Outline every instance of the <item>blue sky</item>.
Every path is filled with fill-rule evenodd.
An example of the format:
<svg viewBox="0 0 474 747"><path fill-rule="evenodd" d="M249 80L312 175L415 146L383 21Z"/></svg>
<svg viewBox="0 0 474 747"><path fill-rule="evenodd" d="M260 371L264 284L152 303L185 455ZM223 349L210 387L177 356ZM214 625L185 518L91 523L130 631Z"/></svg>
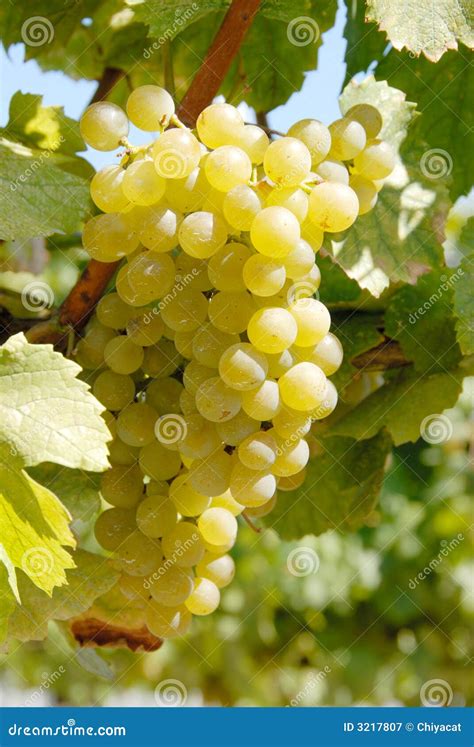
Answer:
<svg viewBox="0 0 474 747"><path fill-rule="evenodd" d="M328 124L340 115L337 101L345 73L345 66L343 62L346 42L343 37L343 31L345 20L345 7L339 7L335 26L323 35L323 44L319 51L319 62L318 69L307 74L302 89L291 96L288 102L274 110L269 117L270 125L277 130L286 131L293 122L305 117L315 117ZM59 72L43 72L34 60L24 62L24 48L21 43L10 48L8 55L1 48L0 55L0 64L2 83L0 95L0 125L4 125L8 118L8 108L11 97L18 90L28 93L43 94L45 105L59 105L64 107L66 114L74 119L78 119L94 93L97 85L94 81L77 81ZM110 154L89 150L85 156L96 168L110 163ZM137 145L149 140L149 135L132 128L129 139Z"/></svg>

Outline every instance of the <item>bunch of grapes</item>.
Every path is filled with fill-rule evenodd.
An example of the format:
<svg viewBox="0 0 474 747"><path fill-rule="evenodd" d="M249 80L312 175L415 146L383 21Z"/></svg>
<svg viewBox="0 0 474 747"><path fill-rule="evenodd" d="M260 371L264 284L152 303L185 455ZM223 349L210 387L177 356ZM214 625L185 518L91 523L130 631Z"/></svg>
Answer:
<svg viewBox="0 0 474 747"><path fill-rule="evenodd" d="M127 113L107 101L90 105L80 122L84 141L101 152L125 147L121 163L104 168L92 178L91 195L100 212L84 226L83 243L91 257L105 263L124 259L116 275L115 290L102 298L76 352L78 363L91 374L94 393L107 409L106 419L113 437L110 447L111 469L102 476L102 496L111 506L97 520L95 531L99 543L114 554L123 572L119 585L120 594L143 609L143 621L154 635L165 638L184 634L194 615L208 615L218 607L221 589L231 582L235 568L229 552L236 541L239 514L250 520L269 514L279 494L302 485L310 452L308 438L313 422L329 416L337 404L337 392L329 378L342 363L342 346L330 330L330 313L316 297L321 275L314 260L326 232L341 232L374 206L383 181L394 168L394 155L389 145L377 138L383 122L378 111L370 105L356 105L329 127L314 119L299 120L284 136L271 142L264 129L244 122L238 109L226 103L210 105L199 116L195 132L183 126L176 116L172 97L156 85L136 89L127 100ZM134 148L127 140L129 120L140 129L160 134L148 145Z"/></svg>

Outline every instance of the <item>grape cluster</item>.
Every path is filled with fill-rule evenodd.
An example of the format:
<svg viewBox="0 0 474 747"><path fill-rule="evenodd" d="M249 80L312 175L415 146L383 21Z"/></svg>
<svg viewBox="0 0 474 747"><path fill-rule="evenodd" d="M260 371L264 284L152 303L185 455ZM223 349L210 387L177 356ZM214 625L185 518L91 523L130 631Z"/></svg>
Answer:
<svg viewBox="0 0 474 747"><path fill-rule="evenodd" d="M356 105L329 127L309 118L295 123L285 136L271 142L262 127L245 124L238 110L227 103L210 105L199 115L195 133L178 122L170 94L155 85L135 89L127 101L127 112L106 101L90 105L80 122L84 141L100 151L126 148L121 163L104 168L92 178L91 195L100 212L84 226L83 243L90 256L103 263L125 259L116 275L115 290L104 296L76 349L77 362L91 374L94 393L107 409L105 416L113 437L110 447L111 469L103 475L101 492L111 506L98 517L95 530L100 545L114 553L123 572L119 593L143 608L143 619L150 631L161 638L182 635L189 627L192 615L207 615L218 607L221 589L231 582L235 565L229 553L236 540L239 513L250 519L268 514L280 493L302 485L310 452L308 440L313 421L329 416L337 404L337 392L329 378L342 363L342 346L330 330L330 313L316 297L321 275L314 260L326 232L341 232L374 206L383 182L395 165L391 147L377 137L383 123L379 112L370 105ZM143 130L161 133L152 143L134 148L127 140L129 121Z"/></svg>

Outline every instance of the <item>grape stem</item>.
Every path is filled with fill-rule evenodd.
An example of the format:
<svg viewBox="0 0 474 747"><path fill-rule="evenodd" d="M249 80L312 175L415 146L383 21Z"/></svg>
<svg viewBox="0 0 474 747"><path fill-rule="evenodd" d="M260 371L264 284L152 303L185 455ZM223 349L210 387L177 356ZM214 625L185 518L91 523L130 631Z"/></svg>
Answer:
<svg viewBox="0 0 474 747"><path fill-rule="evenodd" d="M246 513L245 511L241 513L241 515L245 521L252 530L257 533L261 533L262 529L256 526L250 518Z"/></svg>

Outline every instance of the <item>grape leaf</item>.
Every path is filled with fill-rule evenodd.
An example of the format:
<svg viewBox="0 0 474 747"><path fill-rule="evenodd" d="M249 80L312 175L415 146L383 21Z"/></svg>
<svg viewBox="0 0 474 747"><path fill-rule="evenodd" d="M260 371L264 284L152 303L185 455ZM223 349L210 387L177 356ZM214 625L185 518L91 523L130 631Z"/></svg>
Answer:
<svg viewBox="0 0 474 747"><path fill-rule="evenodd" d="M352 410L340 418L330 429L331 435L347 436L358 439L372 439L383 427L389 431L396 446L409 441L416 442L420 436L420 428L424 419L454 405L462 389L462 379L469 371L460 367L447 372L422 375L412 369L404 371L395 379L387 383L366 398Z"/></svg>
<svg viewBox="0 0 474 747"><path fill-rule="evenodd" d="M348 40L345 55L346 71L345 84L358 72L365 72L373 62L380 60L387 45L384 35L379 32L377 26L365 20L365 0L344 0L347 8L347 17L344 29L344 37Z"/></svg>
<svg viewBox="0 0 474 747"><path fill-rule="evenodd" d="M458 40L468 46L474 45L472 5L470 0L415 0L400 0L395 3L391 0L367 0L367 19L377 23L382 31L386 32L388 39L396 50L405 48L416 56L422 53L432 62L437 62L448 49L458 50Z"/></svg>
<svg viewBox="0 0 474 747"><path fill-rule="evenodd" d="M32 466L45 461L51 461L65 466L100 472L108 467L106 443L112 438L101 416L104 408L89 391L89 386L76 377L81 368L55 351L51 345L33 345L20 333L10 338L0 349L0 440L8 442L22 457L26 466Z"/></svg>
<svg viewBox="0 0 474 747"><path fill-rule="evenodd" d="M474 108L471 104L474 93L474 66L463 46L458 53L448 51L435 66L424 58L415 60L405 53L390 52L377 66L374 73L377 78L385 79L392 85L402 89L410 100L416 101L421 114L413 124L401 150L402 156L410 158L423 145L424 151L419 160L419 171L426 173L433 183L445 182L449 184L452 199L468 193L473 183L474 163Z"/></svg>
<svg viewBox="0 0 474 747"><path fill-rule="evenodd" d="M456 285L454 289L454 308L457 318L456 327L457 339L461 349L466 356L474 353L474 298L473 294L474 280L474 252L464 258L459 269L463 273Z"/></svg>
<svg viewBox="0 0 474 747"><path fill-rule="evenodd" d="M67 572L67 585L55 589L51 597L36 588L24 576L19 579L19 588L23 605L16 605L9 619L8 633L11 638L22 641L44 639L47 635L49 620L67 620L81 614L92 604L95 599L108 591L117 581L120 575L113 567L111 561L83 550L77 550L73 555L75 567Z"/></svg>
<svg viewBox="0 0 474 747"><path fill-rule="evenodd" d="M1 530L0 559L7 569L11 588L18 600L20 599L16 577L16 568L22 569L35 585L51 596L53 588L66 583L66 569L74 567L73 559L64 546L75 547L75 540L69 528L70 516L56 496L49 490L32 479L23 469L22 459L4 443L0 443L0 522Z"/></svg>
<svg viewBox="0 0 474 747"><path fill-rule="evenodd" d="M421 277L415 286L405 286L396 292L391 298L385 314L385 332L391 337L399 341L409 361L413 361L417 371L430 371L445 370L456 366L462 357L455 335L455 320L453 314L453 293L464 275L463 269L444 268Z"/></svg>
<svg viewBox="0 0 474 747"><path fill-rule="evenodd" d="M9 583L8 572L5 565L0 564L0 644L4 641L8 631L8 621L15 607L15 600Z"/></svg>
<svg viewBox="0 0 474 747"><path fill-rule="evenodd" d="M352 531L363 525L365 519L372 510L382 483L384 471L384 465L391 448L391 441L388 435L383 432L366 441L358 442L350 438L326 438L321 441L322 453L317 455L308 465L305 482L297 490L279 493L275 508L264 520L267 526L274 528L283 539L295 539L311 533L317 535L332 529Z"/></svg>
<svg viewBox="0 0 474 747"><path fill-rule="evenodd" d="M57 495L72 516L73 521L88 522L100 509L100 497L99 493L100 477L97 473L92 473L77 469L73 470L51 463L43 463L33 468L29 468L28 472L32 477Z"/></svg>
<svg viewBox="0 0 474 747"><path fill-rule="evenodd" d="M363 304L371 295L367 292L362 290L356 281L350 278L330 257L318 255L317 264L321 272L322 281L318 293L318 297L322 302L333 310L339 308L360 308Z"/></svg>
<svg viewBox="0 0 474 747"><path fill-rule="evenodd" d="M385 337L381 330L383 325L383 318L380 314L352 313L338 313L332 315L332 323L331 330L341 341L344 353L343 363L339 369L331 378L338 391L342 391L352 379L357 370L351 363L351 360L360 354L375 347L384 341Z"/></svg>

